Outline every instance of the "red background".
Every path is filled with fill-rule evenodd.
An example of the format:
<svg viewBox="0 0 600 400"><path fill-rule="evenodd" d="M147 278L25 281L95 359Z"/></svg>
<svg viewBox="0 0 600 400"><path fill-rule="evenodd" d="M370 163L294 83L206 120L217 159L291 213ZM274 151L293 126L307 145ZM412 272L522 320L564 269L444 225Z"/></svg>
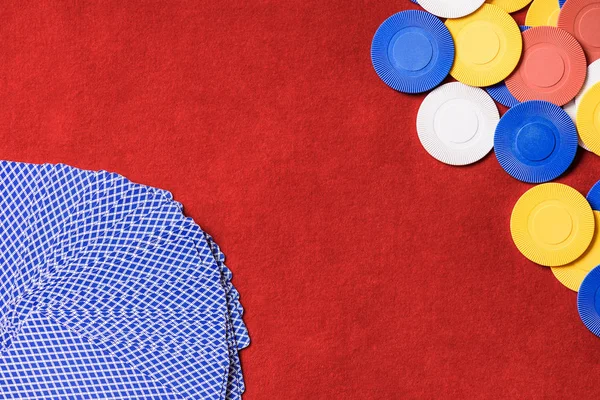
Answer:
<svg viewBox="0 0 600 400"><path fill-rule="evenodd" d="M532 264L519 254L509 236L509 215L516 200L530 186L516 181L503 172L492 153L473 167L448 167L428 156L419 143L413 122L423 96L408 96L392 91L379 80L370 63L370 39L380 23L392 13L415 6L407 1L294 1L45 1L25 2L10 0L0 6L0 127L2 158L30 162L62 162L84 168L114 170L134 180L171 190L186 209L223 247L242 298L253 343L242 355L248 391L244 399L554 398L597 398L600 393L600 340L585 329L576 311L576 294L563 287L548 269ZM563 180L585 193L600 176L600 158L583 152Z"/></svg>

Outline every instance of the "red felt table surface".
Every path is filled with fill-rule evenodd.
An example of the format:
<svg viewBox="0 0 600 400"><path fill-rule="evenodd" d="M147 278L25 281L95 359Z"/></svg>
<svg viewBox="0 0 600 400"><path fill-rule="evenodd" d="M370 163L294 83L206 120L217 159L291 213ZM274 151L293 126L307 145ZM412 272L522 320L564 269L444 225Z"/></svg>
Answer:
<svg viewBox="0 0 600 400"><path fill-rule="evenodd" d="M0 131L2 159L34 162L61 162L84 168L113 170L140 182L171 190L187 212L222 244L240 294L253 344L241 354L248 389L244 399L564 398L597 398L600 394L600 340L585 329L577 314L576 295L556 281L550 270L527 261L516 249L509 234L509 217L516 199L531 186L515 181L502 170L493 154L470 167L450 167L437 162L421 148L414 126L422 96L405 96L386 87L376 75L369 60L372 35L385 18L402 9L418 7L407 1L190 1L47 1L25 2L10 0L0 6ZM581 150L571 171L560 179L585 193L600 176L600 158Z"/></svg>

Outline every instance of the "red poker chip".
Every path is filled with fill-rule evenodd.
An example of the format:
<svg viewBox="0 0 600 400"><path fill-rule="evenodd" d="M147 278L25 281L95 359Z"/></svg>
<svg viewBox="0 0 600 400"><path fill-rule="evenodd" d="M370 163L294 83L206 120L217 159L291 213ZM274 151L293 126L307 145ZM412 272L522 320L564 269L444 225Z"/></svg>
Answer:
<svg viewBox="0 0 600 400"><path fill-rule="evenodd" d="M591 63L596 60L600 59L600 0L568 0L561 10L558 22L558 27L567 31L573 35L581 44L586 54L588 63Z"/></svg>
<svg viewBox="0 0 600 400"><path fill-rule="evenodd" d="M560 106L565 105L577 95L584 84L587 72L586 56L581 46L573 36L564 30L555 27L541 26L527 30L523 34L523 53L521 61L514 73L505 82L512 95L521 102L533 100L544 100Z"/></svg>

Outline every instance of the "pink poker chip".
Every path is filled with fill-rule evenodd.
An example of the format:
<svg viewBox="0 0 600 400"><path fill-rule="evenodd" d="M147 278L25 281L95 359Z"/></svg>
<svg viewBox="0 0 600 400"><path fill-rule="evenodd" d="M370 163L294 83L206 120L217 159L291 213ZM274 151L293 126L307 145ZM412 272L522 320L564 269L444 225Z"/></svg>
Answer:
<svg viewBox="0 0 600 400"><path fill-rule="evenodd" d="M600 59L600 0L568 0L561 10L558 22L558 27L567 31L573 35L581 44L586 54L589 65L596 60Z"/></svg>
<svg viewBox="0 0 600 400"><path fill-rule="evenodd" d="M554 27L542 26L529 29L522 34L524 42L522 59L516 70L506 81L506 85L515 98L521 102L533 100L544 100L562 106L574 99L584 85L587 71L586 56L581 46L573 36L564 30Z"/></svg>

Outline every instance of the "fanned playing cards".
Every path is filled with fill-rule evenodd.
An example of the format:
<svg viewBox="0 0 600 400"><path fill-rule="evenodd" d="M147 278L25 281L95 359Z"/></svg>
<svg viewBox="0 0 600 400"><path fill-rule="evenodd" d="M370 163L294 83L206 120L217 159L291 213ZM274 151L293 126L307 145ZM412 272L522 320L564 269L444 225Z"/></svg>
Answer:
<svg viewBox="0 0 600 400"><path fill-rule="evenodd" d="M183 215L181 204L175 202L169 192L131 182L124 177L104 171L86 171L63 165L40 165L3 161L0 165L0 395L6 399L240 399L245 389L238 352L249 345L249 336L242 318L244 312L220 247L191 219Z"/></svg>

